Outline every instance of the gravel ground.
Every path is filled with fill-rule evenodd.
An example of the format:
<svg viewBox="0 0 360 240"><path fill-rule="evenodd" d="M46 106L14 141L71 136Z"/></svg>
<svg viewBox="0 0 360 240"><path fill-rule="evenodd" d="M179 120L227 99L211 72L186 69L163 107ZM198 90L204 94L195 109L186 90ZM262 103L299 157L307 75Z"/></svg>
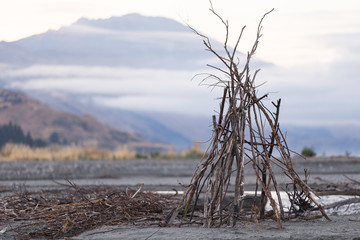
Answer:
<svg viewBox="0 0 360 240"><path fill-rule="evenodd" d="M256 224L240 224L233 228L215 228L185 227L180 228L138 227L129 226L123 227L105 227L91 231L86 232L78 236L70 239L76 240L85 239L91 240L100 239L114 240L118 239L159 239L163 240L170 239L242 239L302 239L353 239L360 238L360 215L353 215L351 216L332 216L332 221L330 222L324 219L310 220L293 220L285 222L282 229L279 229L275 222L269 221L263 222Z"/></svg>
<svg viewBox="0 0 360 240"><path fill-rule="evenodd" d="M184 186L189 183L198 160L124 160L112 161L101 160L95 161L41 162L0 162L0 196L25 189L29 191L36 190L57 189L68 183L65 179L71 180L79 186L97 185L102 186L106 185L127 186L135 189L140 184L144 184L144 190L169 190L173 189L184 190ZM105 227L86 232L79 236L67 239L195 239L320 239L351 239L360 238L360 214L352 214L344 216L339 216L333 213L331 222L323 219L311 220L293 220L285 222L282 231L273 221L266 221L256 224L241 224L233 228L210 229L194 227L170 228L125 226L113 227ZM298 173L302 173L304 168L311 169L310 183L339 182L346 182L350 181L344 176L360 181L360 161L345 161L339 162L320 160L294 162L294 168ZM245 177L248 190L253 190L255 180L251 168L245 170ZM279 175L281 170L277 169L277 179L280 184L285 184L287 179ZM6 240L7 232L1 233L4 226L0 226L0 238Z"/></svg>

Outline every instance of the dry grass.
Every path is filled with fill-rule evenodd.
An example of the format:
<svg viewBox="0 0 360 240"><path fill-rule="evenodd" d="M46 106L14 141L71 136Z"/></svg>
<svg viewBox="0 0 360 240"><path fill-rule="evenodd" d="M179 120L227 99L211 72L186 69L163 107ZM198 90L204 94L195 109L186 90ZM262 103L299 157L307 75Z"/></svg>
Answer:
<svg viewBox="0 0 360 240"><path fill-rule="evenodd" d="M204 153L199 144L195 144L187 150L179 152L172 149L165 153L153 153L149 155L141 155L130 149L127 145L121 146L112 151L108 149L100 149L93 145L78 146L74 145L68 146L64 146L54 145L46 147L36 148L32 148L28 146L20 144L14 144L8 143L0 150L0 161L21 161L25 160L34 161L46 161L89 160L110 160L133 159L137 158L154 159L188 159L201 158Z"/></svg>
<svg viewBox="0 0 360 240"><path fill-rule="evenodd" d="M149 156L153 159L201 159L204 155L205 154L203 149L201 147L199 142L194 142L192 146L189 148L185 150L180 151L176 151L173 149L171 149L165 153L154 153Z"/></svg>
<svg viewBox="0 0 360 240"><path fill-rule="evenodd" d="M86 146L82 147L73 145L71 146L65 146L53 145L48 147L38 148L31 148L25 145L11 144L6 144L2 149L0 153L0 160L3 161L35 160L39 161L74 160L80 160L115 159L124 159L135 158L136 154L133 150L129 150L127 146L120 147L113 151L106 149L99 149L95 147Z"/></svg>

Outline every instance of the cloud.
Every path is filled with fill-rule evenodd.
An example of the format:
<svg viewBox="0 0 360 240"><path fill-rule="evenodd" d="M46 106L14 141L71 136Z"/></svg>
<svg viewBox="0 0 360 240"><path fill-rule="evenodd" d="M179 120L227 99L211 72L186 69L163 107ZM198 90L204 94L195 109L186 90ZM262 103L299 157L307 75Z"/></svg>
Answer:
<svg viewBox="0 0 360 240"><path fill-rule="evenodd" d="M56 66L36 65L25 69L11 70L6 73L7 78L10 79L7 83L9 87L25 90L59 91L67 93L92 96L93 101L99 104L117 108L132 110L147 111L173 112L200 115L208 115L212 113L217 102L215 99L217 91L211 92L211 90L205 86L199 86L200 79L191 80L197 71L166 70L99 67L69 66Z"/></svg>
<svg viewBox="0 0 360 240"><path fill-rule="evenodd" d="M199 44L199 37L195 34L189 29L189 31L158 31L154 30L150 31L137 30L139 31L131 30L116 30L96 27L80 23L76 23L68 27L64 27L59 30L59 33L65 34L80 35L104 35L105 37L109 37L134 43L134 42L138 42L142 43L145 41L149 43L157 44L159 41L171 44L175 44L177 42L193 42L193 44Z"/></svg>
<svg viewBox="0 0 360 240"><path fill-rule="evenodd" d="M95 97L94 99L95 103L106 106L124 109L146 112L159 112L178 113L198 116L203 115L207 115L212 112L208 111L214 107L209 98L204 98L204 96L201 98L197 98L193 96L182 95L172 96L171 97L167 96L150 94L148 95L142 94L144 95L131 95L115 97Z"/></svg>
<svg viewBox="0 0 360 240"><path fill-rule="evenodd" d="M275 68L263 69L262 74L258 77L268 82L262 91L277 91L273 95L274 98L283 98L282 119L286 124L319 125L344 124L353 124L360 125L360 101L359 94L360 84L359 80L360 72L359 63L360 65L360 41L360 33L347 33L345 34L322 35L321 38L326 48L332 49L334 56L327 64L305 64L289 68Z"/></svg>
<svg viewBox="0 0 360 240"><path fill-rule="evenodd" d="M217 97L221 96L221 88L213 91L205 86L198 86L202 78L197 78L191 81L192 77L198 73L209 72L208 70L172 70L104 67L35 65L26 68L14 69L3 67L2 78L7 80L8 86L16 88L40 90L53 90L79 94L90 94L96 103L108 106L143 111L155 111L184 113L198 115L210 115L217 111L219 101ZM269 98L265 102L271 108L271 102L282 98L281 119L281 124L306 125L360 124L360 101L359 94L360 84L359 80L360 46L360 33L346 33L320 36L325 46L333 52L332 58L316 63L312 62L291 67L282 67L274 65L265 65L258 75L256 80L258 85L265 84L258 88L259 96L270 92ZM328 57L324 55L317 58Z"/></svg>

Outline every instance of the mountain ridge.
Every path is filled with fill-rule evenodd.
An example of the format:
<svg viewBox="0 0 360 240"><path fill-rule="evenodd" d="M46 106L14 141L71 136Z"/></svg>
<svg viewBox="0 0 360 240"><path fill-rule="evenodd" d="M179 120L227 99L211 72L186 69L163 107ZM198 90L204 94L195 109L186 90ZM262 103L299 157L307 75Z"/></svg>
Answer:
<svg viewBox="0 0 360 240"><path fill-rule="evenodd" d="M185 136L182 129L177 129L173 127L169 127L157 118L154 118L153 115L149 115L139 112L97 106L90 103L82 102L78 101L77 96L62 95L52 96L51 94L37 91L28 91L28 94L34 98L44 103L48 104L53 108L60 111L64 111L76 114L89 114L101 122L113 128L128 131L134 132L143 137L152 141L169 144L181 149L185 149L191 146L194 139L188 136Z"/></svg>
<svg viewBox="0 0 360 240"><path fill-rule="evenodd" d="M153 149L157 151L161 150L165 150L169 147L164 144L156 144L134 133L127 131L122 131L110 128L101 123L89 115L76 115L66 112L57 111L19 92L4 89L0 89L0 125L5 125L11 122L20 126L25 132L29 132L34 138L42 139L48 142L55 133L60 143L83 145L91 144L101 148L105 148L114 149L118 147L126 145L135 150L142 152Z"/></svg>
<svg viewBox="0 0 360 240"><path fill-rule="evenodd" d="M162 17L155 17L147 16L147 22L141 21L140 25L137 20L146 16L141 15L137 13L131 13L121 16L113 16L109 18L97 19L90 19L83 17L76 21L73 25L78 25L76 24L85 25L89 25L95 27L107 29L123 30L132 31L139 31L137 30L146 31L182 31L189 32L190 30L189 28L174 20ZM168 24L164 24L165 21Z"/></svg>
<svg viewBox="0 0 360 240"><path fill-rule="evenodd" d="M152 68L181 69L186 69L200 67L200 63L202 59L210 58L210 55L204 52L201 47L202 43L198 39L186 26L173 20L167 18L151 17L144 16L137 14L131 14L124 16L93 20L83 18L69 26L62 27L58 30L50 30L44 33L35 35L12 42L8 43L4 42L0 42L0 49L6 48L6 45L12 44L13 48L9 53L0 57L0 61L4 62L8 62L6 56L10 55L20 59L19 55L23 56L24 64L65 64L92 65L121 66L132 66Z"/></svg>

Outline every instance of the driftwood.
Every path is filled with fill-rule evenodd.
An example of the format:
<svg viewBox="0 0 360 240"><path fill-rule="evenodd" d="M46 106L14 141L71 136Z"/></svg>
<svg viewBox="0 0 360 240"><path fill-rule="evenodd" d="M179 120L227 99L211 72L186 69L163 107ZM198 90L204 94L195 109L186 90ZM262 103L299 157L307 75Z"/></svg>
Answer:
<svg viewBox="0 0 360 240"><path fill-rule="evenodd" d="M263 103L268 94L259 97L255 80L259 70L251 74L250 67L250 62L256 51L261 35L262 23L264 19L272 10L265 14L261 19L257 29L256 38L251 50L247 54L245 61L241 65L237 50L245 27L243 27L233 48L228 45L229 35L229 23L218 15L211 6L210 10L224 25L226 32L223 48L223 55L213 48L210 39L192 28L196 34L203 38L203 42L207 50L217 57L222 66L208 65L208 66L226 77L220 77L215 74L207 74L201 83L205 83L212 87L218 87L223 88L223 94L221 99L219 112L217 116L213 115L213 135L206 154L195 171L190 184L179 205L174 212L168 223L173 222L179 213L183 216L193 216L194 210L188 213L190 206L198 204L200 195L204 195L203 224L208 227L226 225L235 225L237 220L242 217L242 203L245 196L244 189L246 182L244 178L244 170L246 162L252 166L257 183L255 195L259 187L261 191L261 203L260 208L253 216L265 218L265 198L269 201L276 220L281 228L284 217L284 210L280 196L280 190L273 169L274 164L279 166L292 183L295 189L300 191L310 202L316 205L324 217L328 218L322 207L311 194L312 190L298 175L293 169L290 150L287 145L284 135L280 129L279 118L281 99L271 103L275 110L271 110ZM227 207L224 200L230 192L234 192L231 209ZM214 83L207 84L209 80L215 80Z"/></svg>
<svg viewBox="0 0 360 240"><path fill-rule="evenodd" d="M345 175L342 175L349 180L349 182L337 183L330 182L323 179L319 177L313 178L325 183L323 184L312 184L312 188L316 191L319 196L330 195L341 195L356 196L360 196L360 182Z"/></svg>
<svg viewBox="0 0 360 240"><path fill-rule="evenodd" d="M321 196L337 195L338 196L354 196L351 198L339 201L323 206L324 209L335 209L339 208L343 206L348 206L348 207L352 204L359 204L360 202L360 182L345 175L343 175L343 176L350 181L346 182L343 182L335 183L327 181L319 177L314 178L321 181L326 184L318 185L320 184L314 184L312 185L315 190L316 190L318 195Z"/></svg>
<svg viewBox="0 0 360 240"><path fill-rule="evenodd" d="M30 239L37 238L56 239L75 236L85 231L105 226L120 225L130 225L151 226L149 225L161 226L165 224L165 217L178 202L178 196L174 195L160 195L148 192L141 191L141 187L137 190L125 189L117 187L104 186L100 187L80 187L69 181L70 188L33 192L24 191L5 196L0 198L0 225L7 228L0 229L12 235L11 239Z"/></svg>
<svg viewBox="0 0 360 240"><path fill-rule="evenodd" d="M360 203L360 198L356 197L354 198L352 198L340 201L330 204L324 206L324 209L338 208L342 206L347 205L358 203Z"/></svg>

